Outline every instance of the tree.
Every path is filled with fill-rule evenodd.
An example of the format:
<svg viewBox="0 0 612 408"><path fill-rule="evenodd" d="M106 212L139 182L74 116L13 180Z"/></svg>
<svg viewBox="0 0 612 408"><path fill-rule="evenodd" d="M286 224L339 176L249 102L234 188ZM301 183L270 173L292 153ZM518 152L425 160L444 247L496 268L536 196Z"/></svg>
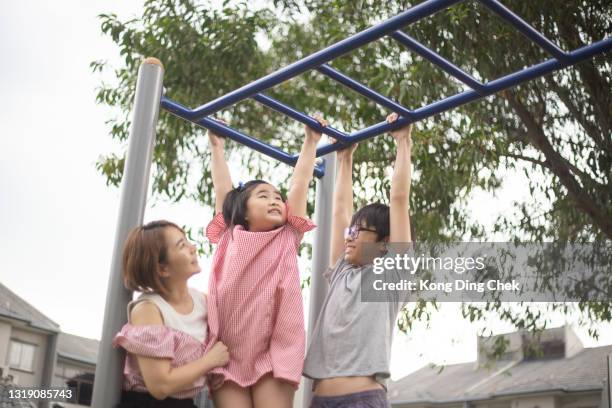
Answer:
<svg viewBox="0 0 612 408"><path fill-rule="evenodd" d="M612 239L612 136L610 119L612 74L609 55L603 55L503 93L420 122L413 151L415 170L411 207L419 241L484 240L493 234L503 234L509 240L586 242ZM399 12L419 2L276 0L266 8L252 11L246 2L226 3L220 10L188 0L146 0L143 16L124 23L111 14L101 16L102 30L118 44L126 64L116 70L117 86L101 86L97 101L120 109L122 115L110 121L112 138L126 140L137 66L144 56L157 56L167 66L164 83L168 96L188 106L197 106ZM479 3L466 1L408 27L405 31L478 79L487 81L550 57ZM332 66L412 109L461 91L464 86L387 37L333 61ZM208 206L213 202L207 150L201 146L201 129L163 113L159 120L157 145L154 154L154 193L176 200L191 196ZM570 50L601 39L611 32L612 5L605 0L557 2L549 0L534 3L512 0L506 5L563 49ZM311 71L270 90L268 94L305 112L322 111L336 127L350 132L381 121L387 112L319 74ZM248 100L219 113L244 132L293 152L299 151L301 127ZM480 189L492 194L500 188L505 173L519 170L528 176L532 199L515 203L515 213L501 215L491 229L481 224L469 214L470 193ZM365 203L375 195L386 201L389 187L383 173L393 158L391 138L379 137L362 144L355 155L359 200ZM473 320L483 318L490 311L520 327L541 327L541 316L528 306L518 311L499 303L484 306L465 305L463 314ZM255 176L269 175L272 162L241 146L232 146L236 155ZM117 185L121 177L123 157L107 156L97 164L109 184ZM589 319L611 321L610 303L581 303L577 306ZM428 312L424 303L404 315L404 327ZM553 305L549 307L569 312L570 304ZM93 70L102 70L106 65L95 61ZM289 169L275 181L289 177Z"/></svg>

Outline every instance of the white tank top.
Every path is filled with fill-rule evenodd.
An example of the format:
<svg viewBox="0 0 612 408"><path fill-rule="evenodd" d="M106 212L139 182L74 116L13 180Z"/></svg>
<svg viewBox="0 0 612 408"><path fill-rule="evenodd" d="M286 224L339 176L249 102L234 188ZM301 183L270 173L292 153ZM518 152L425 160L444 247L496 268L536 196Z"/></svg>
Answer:
<svg viewBox="0 0 612 408"><path fill-rule="evenodd" d="M188 314L183 314L179 313L165 300L159 294L142 294L135 300L128 304L128 321L132 308L137 304L144 301L149 301L156 305L160 312L164 321L164 325L175 330L183 332L193 337L203 343L207 335L207 311L205 294L193 288L188 288L190 294L193 300L193 310Z"/></svg>

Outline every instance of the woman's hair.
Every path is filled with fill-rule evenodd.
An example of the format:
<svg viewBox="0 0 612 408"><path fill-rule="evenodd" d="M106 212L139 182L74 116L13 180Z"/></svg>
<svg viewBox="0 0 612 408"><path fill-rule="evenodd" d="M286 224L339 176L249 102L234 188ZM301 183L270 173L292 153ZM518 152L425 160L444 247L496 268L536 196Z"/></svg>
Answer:
<svg viewBox="0 0 612 408"><path fill-rule="evenodd" d="M359 225L363 225L375 229L377 233L377 242L382 240L390 235L390 207L381 203L373 203L363 207L354 214L351 220L350 226ZM415 230L411 219L410 225L411 233L411 241L415 242Z"/></svg>
<svg viewBox="0 0 612 408"><path fill-rule="evenodd" d="M124 246L122 262L122 268L125 287L131 290L145 292L165 293L167 289L158 273L160 264L167 262L167 254L168 248L166 242L165 229L169 227L173 227L184 233L182 228L171 222L163 220L149 222L145 225L137 227L130 231L127 238Z"/></svg>
<svg viewBox="0 0 612 408"><path fill-rule="evenodd" d="M268 184L267 182L260 180L252 180L244 184L241 184L237 187L231 190L226 196L223 203L222 212L226 226L231 229L236 225L240 225L247 229L248 229L248 223L246 219L247 211L247 203L253 190L260 184Z"/></svg>

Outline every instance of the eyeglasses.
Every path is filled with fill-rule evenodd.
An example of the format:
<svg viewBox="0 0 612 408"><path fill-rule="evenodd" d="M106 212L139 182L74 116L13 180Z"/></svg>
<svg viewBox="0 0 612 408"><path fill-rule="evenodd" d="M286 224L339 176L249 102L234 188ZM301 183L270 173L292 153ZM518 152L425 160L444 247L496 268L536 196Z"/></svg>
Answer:
<svg viewBox="0 0 612 408"><path fill-rule="evenodd" d="M345 228L344 233L344 239L348 239L355 240L358 238L360 232L363 231L367 231L377 233L377 231L375 230L354 225L348 228Z"/></svg>

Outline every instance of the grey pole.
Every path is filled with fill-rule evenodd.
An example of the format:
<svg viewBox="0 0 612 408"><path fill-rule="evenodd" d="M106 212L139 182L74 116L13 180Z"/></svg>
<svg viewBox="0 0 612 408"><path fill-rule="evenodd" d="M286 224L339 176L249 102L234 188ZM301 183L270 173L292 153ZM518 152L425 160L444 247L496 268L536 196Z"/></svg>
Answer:
<svg viewBox="0 0 612 408"><path fill-rule="evenodd" d="M119 402L122 383L122 353L113 349L111 343L114 336L127 321L126 308L132 293L124 288L121 269L122 248L128 233L134 227L142 224L145 207L156 128L162 91L164 68L160 61L154 58L146 58L139 69L128 150L122 182L119 215L117 223L110 275L108 283L102 337L99 348L95 376L92 403L93 408L110 408Z"/></svg>
<svg viewBox="0 0 612 408"><path fill-rule="evenodd" d="M57 354L58 338L60 334L57 332L53 332L48 335L48 340L47 347L45 353L45 360L43 372L42 374L41 385L42 388L50 387L54 386L53 381L55 374L57 359ZM43 400L39 404L39 408L49 408L51 402Z"/></svg>
<svg viewBox="0 0 612 408"><path fill-rule="evenodd" d="M607 407L602 407L605 408L612 408L612 353L607 356L607 403L608 401Z"/></svg>
<svg viewBox="0 0 612 408"><path fill-rule="evenodd" d="M309 314L307 344L310 344L313 331L323 302L327 292L328 286L322 275L323 271L329 266L333 196L336 168L336 153L334 152L325 156L325 175L316 181L315 218L316 227L313 249L312 267L310 285ZM303 408L308 408L312 397L312 380L305 379L304 383L303 398Z"/></svg>

